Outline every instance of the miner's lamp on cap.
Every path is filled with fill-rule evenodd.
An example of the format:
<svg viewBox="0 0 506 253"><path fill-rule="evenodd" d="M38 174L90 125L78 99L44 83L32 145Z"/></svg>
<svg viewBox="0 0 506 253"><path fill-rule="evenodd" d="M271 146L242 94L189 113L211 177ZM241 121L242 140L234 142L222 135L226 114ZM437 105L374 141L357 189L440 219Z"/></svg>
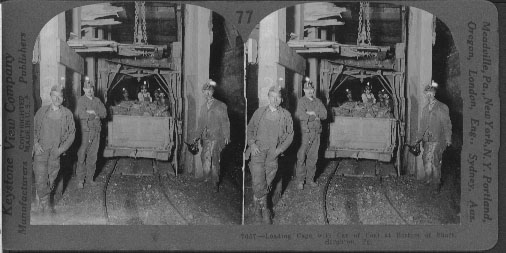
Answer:
<svg viewBox="0 0 506 253"><path fill-rule="evenodd" d="M62 92L63 88L63 86L61 85L53 85L51 88L50 92L56 91L57 92Z"/></svg>
<svg viewBox="0 0 506 253"><path fill-rule="evenodd" d="M281 91L281 86L277 85L273 85L275 86L271 86L269 90L269 92L271 92L280 93Z"/></svg>
<svg viewBox="0 0 506 253"><path fill-rule="evenodd" d="M94 88L93 82L91 81L89 77L85 77L84 85L83 89L90 89Z"/></svg>
<svg viewBox="0 0 506 253"><path fill-rule="evenodd" d="M305 82L303 88L304 89L314 89L314 86L311 80L307 77L305 78Z"/></svg>
<svg viewBox="0 0 506 253"><path fill-rule="evenodd" d="M206 90L214 90L217 84L216 82L211 79L209 79L209 81L204 84L202 89L203 91Z"/></svg>

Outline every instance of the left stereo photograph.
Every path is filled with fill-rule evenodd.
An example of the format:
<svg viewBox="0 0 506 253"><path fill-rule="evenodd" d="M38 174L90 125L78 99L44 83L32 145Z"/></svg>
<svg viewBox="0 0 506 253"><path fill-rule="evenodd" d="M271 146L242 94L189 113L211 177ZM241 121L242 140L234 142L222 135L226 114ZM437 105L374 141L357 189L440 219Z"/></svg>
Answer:
<svg viewBox="0 0 506 253"><path fill-rule="evenodd" d="M33 173L29 182L30 225L240 225L242 214L243 153L245 142L244 43L236 29L215 12L199 6L166 2L118 2L77 6L55 16L45 24L36 39L33 49L25 50L33 69L33 142L32 163Z"/></svg>

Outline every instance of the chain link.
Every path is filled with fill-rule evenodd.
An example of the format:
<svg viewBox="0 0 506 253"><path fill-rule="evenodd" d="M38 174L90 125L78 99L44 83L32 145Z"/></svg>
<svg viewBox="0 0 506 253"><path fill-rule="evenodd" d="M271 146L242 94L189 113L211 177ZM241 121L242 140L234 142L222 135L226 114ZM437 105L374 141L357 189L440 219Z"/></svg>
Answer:
<svg viewBox="0 0 506 253"><path fill-rule="evenodd" d="M138 33L138 21L139 7L138 9L139 5L139 2L136 1L135 4L135 17L134 21L135 19L134 32L134 44L137 44L138 40L137 42L138 37L137 39Z"/></svg>
<svg viewBox="0 0 506 253"><path fill-rule="evenodd" d="M369 2L360 2L359 20L358 24L357 45L364 45L366 44L370 46L371 44L370 23L370 7Z"/></svg>
<svg viewBox="0 0 506 253"><path fill-rule="evenodd" d="M357 45L361 44L362 32L362 22L363 2L360 2L359 18L358 25L357 43Z"/></svg>
<svg viewBox="0 0 506 253"><path fill-rule="evenodd" d="M141 2L142 21L142 24L144 44L147 44L147 39L146 24L146 20L145 15L146 17L145 1Z"/></svg>
<svg viewBox="0 0 506 253"><path fill-rule="evenodd" d="M135 1L135 15L134 36L134 44L147 44L146 20L146 13L145 2L143 1ZM140 15L140 25L139 22L139 13Z"/></svg>
<svg viewBox="0 0 506 253"><path fill-rule="evenodd" d="M367 37L369 47L371 45L371 41L370 26L370 9L369 2L366 2L365 5L366 18L367 24Z"/></svg>

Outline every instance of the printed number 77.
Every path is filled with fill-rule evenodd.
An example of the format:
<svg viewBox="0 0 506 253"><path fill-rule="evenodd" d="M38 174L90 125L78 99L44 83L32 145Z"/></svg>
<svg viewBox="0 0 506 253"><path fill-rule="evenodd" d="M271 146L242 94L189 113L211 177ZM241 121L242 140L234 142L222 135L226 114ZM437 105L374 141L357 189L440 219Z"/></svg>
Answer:
<svg viewBox="0 0 506 253"><path fill-rule="evenodd" d="M249 24L250 22L253 11L251 10L247 10L249 11L237 11L235 12L239 14L238 20L238 24L241 24L242 22L242 18L244 13L245 13L249 14L246 23Z"/></svg>

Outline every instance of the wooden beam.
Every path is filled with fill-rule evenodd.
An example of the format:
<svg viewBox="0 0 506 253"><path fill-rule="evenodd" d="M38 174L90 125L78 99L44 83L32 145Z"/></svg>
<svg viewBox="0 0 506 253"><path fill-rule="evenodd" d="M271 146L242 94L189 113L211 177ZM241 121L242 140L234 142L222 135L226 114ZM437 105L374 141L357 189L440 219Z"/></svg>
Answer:
<svg viewBox="0 0 506 253"><path fill-rule="evenodd" d="M295 49L296 53L303 54L307 54L324 53L328 53L339 54L340 52L339 48L310 48L306 49L300 49L296 50Z"/></svg>
<svg viewBox="0 0 506 253"><path fill-rule="evenodd" d="M320 39L325 40L327 40L327 32L326 28L320 28Z"/></svg>
<svg viewBox="0 0 506 253"><path fill-rule="evenodd" d="M318 27L335 26L340 26L346 24L343 22L339 21L335 19L331 19L327 20L323 20L305 21L304 23L304 27Z"/></svg>
<svg viewBox="0 0 506 253"><path fill-rule="evenodd" d="M42 29L40 33L40 96L42 105L46 105L51 103L50 92L52 86L59 83L62 77L65 77L65 66L60 64L59 49L57 46L59 40L65 36L65 14L63 13L52 18Z"/></svg>
<svg viewBox="0 0 506 253"><path fill-rule="evenodd" d="M57 59L59 59L59 63L67 67L80 74L84 74L84 59L78 54L68 46L66 42L60 39L56 39L57 55Z"/></svg>
<svg viewBox="0 0 506 253"><path fill-rule="evenodd" d="M72 32L77 35L77 39L81 39L81 7L77 7L73 9L72 10Z"/></svg>
<svg viewBox="0 0 506 253"><path fill-rule="evenodd" d="M304 6L304 14L305 22L325 18L337 16L341 16L341 13L345 12L348 10L346 8L340 7L335 6L333 3L323 2L315 2L311 3L305 3Z"/></svg>
<svg viewBox="0 0 506 253"><path fill-rule="evenodd" d="M77 48L73 50L77 53L96 53L111 52L115 52L115 50L113 48L109 47L95 47L91 48Z"/></svg>
<svg viewBox="0 0 506 253"><path fill-rule="evenodd" d="M301 75L305 74L306 65L305 60L302 56L299 55L284 42L278 39L277 41L277 45L276 45L279 49L278 54L279 52L279 64Z"/></svg>
<svg viewBox="0 0 506 253"><path fill-rule="evenodd" d="M112 4L110 3L100 3L102 4L97 4L87 5L80 7L81 9L81 17L83 22L98 19L105 17L112 16L118 16L118 13L124 11L123 7L112 6Z"/></svg>
<svg viewBox="0 0 506 253"><path fill-rule="evenodd" d="M406 142L411 143L415 140L421 123L421 116L425 100L423 92L424 86L431 82L432 74L432 27L433 15L423 10L409 7L409 19L407 52L407 66L406 73L407 89L406 93L408 99L407 103L408 107L408 131L406 137ZM409 174L415 174L419 180L425 176L422 157L407 156L407 163Z"/></svg>
<svg viewBox="0 0 506 253"><path fill-rule="evenodd" d="M295 15L294 13L295 27L294 32L297 34L299 39L303 39L304 37L304 6L303 4L299 4L295 6Z"/></svg>
<svg viewBox="0 0 506 253"><path fill-rule="evenodd" d="M132 59L124 58L115 58L111 59L108 59L108 61L118 64L141 68L149 68L154 69L152 68L167 69L174 69L174 65L170 60L166 58L158 60L157 59L149 58Z"/></svg>
<svg viewBox="0 0 506 253"><path fill-rule="evenodd" d="M94 26L92 27L100 26L104 26L113 25L122 24L122 23L113 19L100 19L96 20L83 20L81 24L83 28L84 27L89 27Z"/></svg>
<svg viewBox="0 0 506 253"><path fill-rule="evenodd" d="M83 71L81 73L77 72L72 73L72 83L73 97L71 101L73 103L71 107L75 110L73 112L76 116L77 114L77 108L76 103L77 105L77 100L81 95L81 77L83 73L84 75L84 59L83 57L82 63L83 67ZM81 39L81 7L77 7L73 9L72 10L72 33L74 33L77 39Z"/></svg>
<svg viewBox="0 0 506 253"><path fill-rule="evenodd" d="M386 59L388 60L379 61L375 59L344 59L340 58L342 59L335 59L329 60L332 62L338 64L355 67L362 68L382 69L389 70L394 70L395 68L395 61Z"/></svg>
<svg viewBox="0 0 506 253"><path fill-rule="evenodd" d="M80 48L102 47L116 47L118 43L114 41L108 40L98 39L88 38L86 39L78 39L68 40L67 42L68 46L75 49Z"/></svg>

